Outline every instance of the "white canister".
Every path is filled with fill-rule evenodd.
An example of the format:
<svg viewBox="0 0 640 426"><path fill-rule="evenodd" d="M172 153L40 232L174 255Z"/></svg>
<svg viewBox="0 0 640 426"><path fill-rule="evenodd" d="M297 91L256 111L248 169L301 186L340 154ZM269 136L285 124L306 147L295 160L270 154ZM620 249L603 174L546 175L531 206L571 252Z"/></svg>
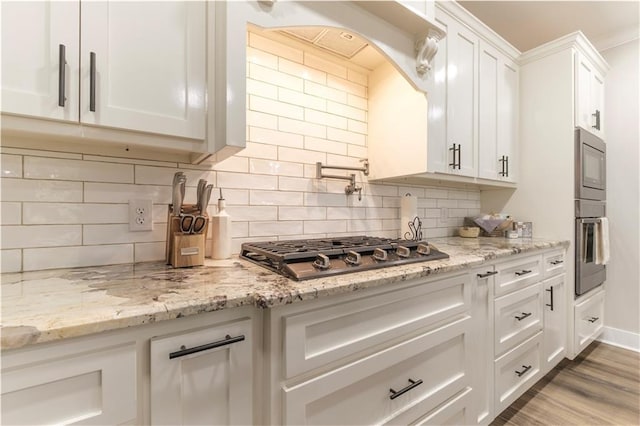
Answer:
<svg viewBox="0 0 640 426"><path fill-rule="evenodd" d="M213 259L228 259L231 255L231 219L225 209L226 205L225 200L222 195L222 191L220 188L220 197L218 200L218 209L217 213L211 217L212 235L212 240L211 255Z"/></svg>

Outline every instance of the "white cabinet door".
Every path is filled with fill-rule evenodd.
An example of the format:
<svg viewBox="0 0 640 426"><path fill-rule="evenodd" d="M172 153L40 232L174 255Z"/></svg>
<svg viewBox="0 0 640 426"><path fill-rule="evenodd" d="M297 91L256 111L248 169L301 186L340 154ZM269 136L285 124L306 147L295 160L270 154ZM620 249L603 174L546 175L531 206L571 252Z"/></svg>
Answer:
<svg viewBox="0 0 640 426"><path fill-rule="evenodd" d="M576 354L578 354L599 336L603 330L604 318L604 305L605 291L604 290L595 290L595 293L574 306L574 349Z"/></svg>
<svg viewBox="0 0 640 426"><path fill-rule="evenodd" d="M478 122L478 177L511 182L515 182L517 137L518 119L518 67L504 55L487 43L481 41L479 55L479 93Z"/></svg>
<svg viewBox="0 0 640 426"><path fill-rule="evenodd" d="M80 114L82 123L204 140L205 126L206 23L206 2L131 2L83 2L81 13L81 99ZM92 57L95 65L92 73Z"/></svg>
<svg viewBox="0 0 640 426"><path fill-rule="evenodd" d="M78 99L79 21L80 5L78 1L59 1L19 2L2 2L2 112L61 120L78 121ZM60 62L61 57L66 58L66 64Z"/></svg>
<svg viewBox="0 0 640 426"><path fill-rule="evenodd" d="M446 13L439 12L437 19L447 30L447 36L439 45L439 51L435 59L435 67L429 84L431 89L428 94L428 118L429 170L433 171L473 177L477 176L477 112L478 78L477 65L479 37Z"/></svg>
<svg viewBox="0 0 640 426"><path fill-rule="evenodd" d="M567 326L567 318L565 273L543 281L544 319L544 329L543 360L542 362L543 374L545 374L561 361L566 356Z"/></svg>
<svg viewBox="0 0 640 426"><path fill-rule="evenodd" d="M152 339L151 344L151 424L184 425L220 424L225 425L245 425L253 423L252 404L252 340L250 319L207 328L187 333ZM194 353L182 355L184 350L194 349ZM239 341L240 335L245 338Z"/></svg>
<svg viewBox="0 0 640 426"><path fill-rule="evenodd" d="M591 132L602 138L604 134L603 118L604 120L604 78L596 69L594 65L580 52L576 52L575 57L575 82L576 86L575 91L575 118L576 126L579 126Z"/></svg>

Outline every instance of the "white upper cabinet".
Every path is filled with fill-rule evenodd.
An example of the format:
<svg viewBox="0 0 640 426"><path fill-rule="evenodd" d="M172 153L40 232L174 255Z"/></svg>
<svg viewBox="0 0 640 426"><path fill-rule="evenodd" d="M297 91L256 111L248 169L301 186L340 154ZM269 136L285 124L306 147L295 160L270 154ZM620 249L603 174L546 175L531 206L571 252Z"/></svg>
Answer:
<svg viewBox="0 0 640 426"><path fill-rule="evenodd" d="M488 179L515 182L517 167L516 157L517 151L518 105L518 67L513 61L486 42L481 42L479 65L479 127L478 131L479 143L479 158L478 177Z"/></svg>
<svg viewBox="0 0 640 426"><path fill-rule="evenodd" d="M432 77L432 89L429 94L428 127L429 168L432 171L473 177L477 175L477 115L478 81L477 61L479 48L479 37L456 20L445 13L437 13L436 20L447 29L447 37L439 43L439 52L435 59L436 69Z"/></svg>
<svg viewBox="0 0 640 426"><path fill-rule="evenodd" d="M585 55L578 51L575 56L575 97L575 118L576 126L579 126L604 139L604 78L593 63Z"/></svg>
<svg viewBox="0 0 640 426"><path fill-rule="evenodd" d="M2 2L2 112L52 119L78 121L78 98L79 22L80 5L79 1L43 2Z"/></svg>
<svg viewBox="0 0 640 426"><path fill-rule="evenodd" d="M83 2L81 14L81 119L83 123L197 139L205 139L206 8L205 2L112 2Z"/></svg>

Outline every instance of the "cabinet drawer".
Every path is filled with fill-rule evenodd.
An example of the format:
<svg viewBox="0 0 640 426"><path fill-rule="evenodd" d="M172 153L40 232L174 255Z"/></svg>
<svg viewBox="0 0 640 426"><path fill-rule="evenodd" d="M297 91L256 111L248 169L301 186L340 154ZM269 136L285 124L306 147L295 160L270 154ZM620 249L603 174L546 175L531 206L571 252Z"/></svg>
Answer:
<svg viewBox="0 0 640 426"><path fill-rule="evenodd" d="M532 256L507 262L500 264L496 267L499 272L496 276L496 282L495 295L499 296L524 287L541 279L542 275L542 269L541 265L542 259L542 255L537 256Z"/></svg>
<svg viewBox="0 0 640 426"><path fill-rule="evenodd" d="M543 258L544 272L544 278L548 278L558 274L564 272L565 268L565 251L563 250L561 251L555 251L544 254Z"/></svg>
<svg viewBox="0 0 640 426"><path fill-rule="evenodd" d="M2 412L1 423L15 425L58 424L80 423L85 424L120 424L133 421L137 418L136 383L136 347L134 342L117 346L96 349L55 359L2 370Z"/></svg>
<svg viewBox="0 0 640 426"><path fill-rule="evenodd" d="M349 425L355 424L408 423L433 410L469 385L468 372L464 369L467 364L470 317L466 316L453 322L430 331L298 385L284 389L284 424L328 425L332 424Z"/></svg>
<svg viewBox="0 0 640 426"><path fill-rule="evenodd" d="M494 307L494 313L495 335L494 342L496 356L503 353L517 345L541 330L543 326L542 318L543 312L542 307L543 303L541 282L518 291L496 299Z"/></svg>
<svg viewBox="0 0 640 426"><path fill-rule="evenodd" d="M433 411L423 418L411 424L412 426L433 425L462 425L471 424L468 419L470 408L472 404L472 389L467 387L464 391ZM394 424L402 424L398 419L394 419Z"/></svg>
<svg viewBox="0 0 640 426"><path fill-rule="evenodd" d="M418 282L415 286L355 300L285 317L284 324L285 379L353 354L370 347L466 311L470 308L470 291L468 274L429 283Z"/></svg>
<svg viewBox="0 0 640 426"><path fill-rule="evenodd" d="M520 396L536 382L541 374L540 370L542 349L542 333L537 334L513 350L497 360L495 364L495 377L496 413L500 413Z"/></svg>
<svg viewBox="0 0 640 426"><path fill-rule="evenodd" d="M574 310L575 342L576 353L580 352L594 340L603 330L604 316L604 301L605 293L603 289L592 296L576 305Z"/></svg>

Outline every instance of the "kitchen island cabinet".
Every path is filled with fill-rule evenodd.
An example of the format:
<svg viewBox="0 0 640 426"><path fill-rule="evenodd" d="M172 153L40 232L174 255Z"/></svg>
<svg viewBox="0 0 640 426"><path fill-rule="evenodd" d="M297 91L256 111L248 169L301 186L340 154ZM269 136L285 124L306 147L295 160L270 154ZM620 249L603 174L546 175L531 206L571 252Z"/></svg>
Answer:
<svg viewBox="0 0 640 426"><path fill-rule="evenodd" d="M146 424L203 422L202 414L211 422L255 424L352 423L383 421L424 424L488 424L503 407L539 378L544 327L531 337L527 327L496 360L493 335L498 335L494 301L538 288L547 268L541 259L556 259L565 243L533 240L442 238L431 241L451 258L310 280L295 282L243 260L207 261L204 267L174 270L158 263L5 274L2 281L2 355L3 395L3 422L40 422L34 404L64 424L79 419L94 422ZM513 278L536 259L541 271L534 280ZM516 379L512 362L533 363L539 362ZM83 394L82 404L63 404L77 392ZM348 408L373 401L365 413ZM169 356L203 346L207 349L182 356ZM549 280L564 276L557 268ZM510 285L499 290L498 282ZM208 403L214 394L217 405Z"/></svg>

